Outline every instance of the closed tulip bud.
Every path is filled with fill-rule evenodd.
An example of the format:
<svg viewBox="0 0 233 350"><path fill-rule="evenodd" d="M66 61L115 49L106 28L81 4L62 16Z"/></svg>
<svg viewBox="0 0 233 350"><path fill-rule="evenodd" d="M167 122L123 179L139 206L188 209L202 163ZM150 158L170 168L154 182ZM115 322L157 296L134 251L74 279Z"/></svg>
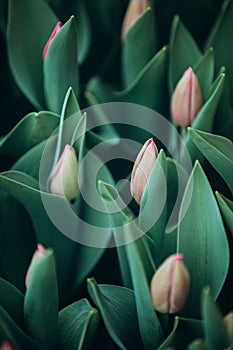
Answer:
<svg viewBox="0 0 233 350"><path fill-rule="evenodd" d="M55 36L62 26L62 22L58 22L55 27L53 31L52 32L52 33L45 46L43 52L43 56L42 54L43 59L45 59L49 48L51 42Z"/></svg>
<svg viewBox="0 0 233 350"><path fill-rule="evenodd" d="M226 327L227 332L230 345L232 345L233 343L233 311L229 312L224 318L224 323Z"/></svg>
<svg viewBox="0 0 233 350"><path fill-rule="evenodd" d="M121 36L122 42L129 30L137 20L150 5L148 1L149 0L131 0L129 4L123 21L122 28Z"/></svg>
<svg viewBox="0 0 233 350"><path fill-rule="evenodd" d="M181 127L185 127L191 124L196 117L203 104L202 96L200 87L198 79L190 66L185 72L179 81L172 96L171 103L171 115L174 122Z"/></svg>
<svg viewBox="0 0 233 350"><path fill-rule="evenodd" d="M76 153L73 147L69 145L66 145L64 150L58 162L53 171L51 176L50 189L51 193L54 194L64 196L68 199L71 200L75 199L78 195L79 188L78 185L78 164L77 160Z"/></svg>
<svg viewBox="0 0 233 350"><path fill-rule="evenodd" d="M3 343L1 345L0 350L14 350L14 347L11 345L12 344L7 341L3 341Z"/></svg>
<svg viewBox="0 0 233 350"><path fill-rule="evenodd" d="M36 265L43 259L46 253L46 249L44 248L42 244L38 244L37 247L37 249L33 255L31 262L27 271L26 277L25 280L25 284L27 288L29 284Z"/></svg>
<svg viewBox="0 0 233 350"><path fill-rule="evenodd" d="M190 281L189 273L183 262L183 254L173 254L166 259L157 270L152 278L150 287L151 293L152 302L156 310L162 313L168 313L172 314L177 312L181 310L184 306L186 302L189 291Z"/></svg>
<svg viewBox="0 0 233 350"><path fill-rule="evenodd" d="M152 138L149 138L143 146L137 157L133 167L131 179L131 194L134 198L137 203L140 204L141 198L152 169L158 155L158 150Z"/></svg>

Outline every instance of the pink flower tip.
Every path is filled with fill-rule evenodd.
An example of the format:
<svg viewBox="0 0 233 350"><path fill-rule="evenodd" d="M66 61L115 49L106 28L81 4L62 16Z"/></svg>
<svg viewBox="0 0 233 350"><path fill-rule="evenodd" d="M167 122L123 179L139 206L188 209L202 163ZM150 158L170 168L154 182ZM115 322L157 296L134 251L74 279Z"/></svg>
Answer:
<svg viewBox="0 0 233 350"><path fill-rule="evenodd" d="M139 153L135 161L132 172L130 188L132 196L139 205L147 182L158 155L158 150L154 142L153 138L149 138L145 143Z"/></svg>
<svg viewBox="0 0 233 350"><path fill-rule="evenodd" d="M152 302L156 310L162 313L168 313L172 314L177 312L181 310L184 306L186 302L188 296L190 283L190 278L189 273L183 262L183 254L173 254L168 257L159 267L153 276L151 282L150 288L151 292L151 296Z"/></svg>
<svg viewBox="0 0 233 350"><path fill-rule="evenodd" d="M14 350L15 349L10 342L6 341L3 341L1 345L0 350Z"/></svg>
<svg viewBox="0 0 233 350"><path fill-rule="evenodd" d="M129 3L123 22L122 26L121 39L123 41L127 34L130 29L138 19L150 5L148 1L149 0L131 0Z"/></svg>
<svg viewBox="0 0 233 350"><path fill-rule="evenodd" d="M66 197L68 200L72 200L77 197L79 192L78 175L78 163L75 150L72 146L66 145L60 158L52 173L51 177L50 188L51 193L54 194Z"/></svg>
<svg viewBox="0 0 233 350"><path fill-rule="evenodd" d="M192 68L190 66L184 73L180 80L178 82L172 96L171 103L171 115L174 122L181 127L185 127L189 125L193 122L197 115L203 104L202 96L199 81Z"/></svg>
<svg viewBox="0 0 233 350"><path fill-rule="evenodd" d="M50 45L51 43L51 42L55 36L62 26L63 25L62 22L58 22L52 32L52 33L49 38L44 48L42 56L43 60L45 59Z"/></svg>

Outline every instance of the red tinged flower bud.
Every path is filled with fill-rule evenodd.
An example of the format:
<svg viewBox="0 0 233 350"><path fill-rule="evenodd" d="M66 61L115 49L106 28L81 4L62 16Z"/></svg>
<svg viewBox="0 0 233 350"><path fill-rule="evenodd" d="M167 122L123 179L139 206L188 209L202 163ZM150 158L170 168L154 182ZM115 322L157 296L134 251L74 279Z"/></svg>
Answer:
<svg viewBox="0 0 233 350"><path fill-rule="evenodd" d="M223 320L224 320L224 323L226 327L228 337L230 345L233 345L233 311L230 312L225 316Z"/></svg>
<svg viewBox="0 0 233 350"><path fill-rule="evenodd" d="M183 262L183 254L173 254L166 259L160 266L153 276L151 282L150 286L152 302L156 310L162 313L168 313L172 314L177 312L181 310L184 306L186 302L189 291L190 283L190 278L189 273Z"/></svg>
<svg viewBox="0 0 233 350"><path fill-rule="evenodd" d="M64 150L56 166L53 171L51 176L50 189L51 193L54 194L64 196L69 200L75 199L78 195L79 190L78 181L78 163L75 150L72 146L66 145Z"/></svg>
<svg viewBox="0 0 233 350"><path fill-rule="evenodd" d="M62 22L58 22L55 27L51 35L44 48L42 58L43 56L43 60L45 59L49 48L51 42L55 36L62 26Z"/></svg>
<svg viewBox="0 0 233 350"><path fill-rule="evenodd" d="M11 344L11 343L7 341L3 341L0 347L0 350L14 350L15 349Z"/></svg>
<svg viewBox="0 0 233 350"><path fill-rule="evenodd" d="M196 117L203 104L202 96L200 87L198 79L190 66L185 72L177 84L172 96L171 103L171 115L173 120L178 126L185 127L191 124Z"/></svg>
<svg viewBox="0 0 233 350"><path fill-rule="evenodd" d="M46 253L46 249L44 248L42 244L38 244L37 246L37 250L35 252L32 257L31 262L27 271L26 277L25 280L25 284L27 288L30 282L31 278L31 277L34 271L35 266L43 259Z"/></svg>
<svg viewBox="0 0 233 350"><path fill-rule="evenodd" d="M122 28L121 36L122 42L129 30L137 20L144 12L150 5L148 1L149 0L131 0L129 4L123 21Z"/></svg>
<svg viewBox="0 0 233 350"><path fill-rule="evenodd" d="M131 194L137 203L140 204L142 195L144 191L146 184L158 155L158 150L152 138L150 138L150 139L146 141L138 155L134 164L131 177Z"/></svg>

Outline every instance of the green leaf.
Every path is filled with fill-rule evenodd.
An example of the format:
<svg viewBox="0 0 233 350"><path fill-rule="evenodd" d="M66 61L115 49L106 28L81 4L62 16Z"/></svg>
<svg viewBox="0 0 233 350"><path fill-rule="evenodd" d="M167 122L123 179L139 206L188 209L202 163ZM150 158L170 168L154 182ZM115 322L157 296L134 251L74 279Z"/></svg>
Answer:
<svg viewBox="0 0 233 350"><path fill-rule="evenodd" d="M123 41L122 48L122 77L124 82L124 86L127 87L134 81L137 76L150 60L155 53L156 47L156 33L153 12L151 8L147 8L144 12L128 31Z"/></svg>
<svg viewBox="0 0 233 350"><path fill-rule="evenodd" d="M86 4L82 2L78 2L77 5L77 9L76 14L77 12L78 33L78 60L79 64L82 64L85 60L88 54L91 44L91 39L92 34L90 29L91 27L89 17L86 8ZM74 9L75 3L72 4L74 12Z"/></svg>
<svg viewBox="0 0 233 350"><path fill-rule="evenodd" d="M24 296L20 291L7 281L1 278L0 279L0 303L1 305L6 311L13 320L21 327L23 327L24 322L23 307L24 300Z"/></svg>
<svg viewBox="0 0 233 350"><path fill-rule="evenodd" d="M189 66L193 66L201 59L202 55L197 45L194 41L190 34L180 20L178 16L175 16L172 24L169 42L170 50L169 70L168 75L169 89L170 95L172 94L178 81Z"/></svg>
<svg viewBox="0 0 233 350"><path fill-rule="evenodd" d="M9 0L9 11L7 36L9 61L12 73L18 85L22 91L34 106L38 109L42 109L45 105L43 89L43 68L42 53L45 45L51 34L53 29L58 21L57 17L52 11L48 4L44 1L40 0L33 2L26 0L19 1L15 0Z"/></svg>
<svg viewBox="0 0 233 350"><path fill-rule="evenodd" d="M89 349L94 336L95 336L98 327L99 321L99 315L97 310L90 305L87 299L82 299L69 305L63 309L59 313L59 321L58 338L57 345L58 349L63 350L74 350Z"/></svg>
<svg viewBox="0 0 233 350"><path fill-rule="evenodd" d="M139 224L139 228L149 236L153 241L156 247L157 251L157 255L156 259L158 264L160 260L160 254L162 247L165 233L166 221L166 205L167 183L166 179L167 173L167 162L165 154L163 150L161 150L158 156L150 175L143 193L140 205L139 218L138 217ZM156 198L159 198L159 203L157 200L157 205L154 205Z"/></svg>
<svg viewBox="0 0 233 350"><path fill-rule="evenodd" d="M233 144L230 140L218 135L214 135L210 133L203 132L189 128L188 131L191 139L196 146L210 163L222 177L228 185L233 193L233 180L232 176L233 170Z"/></svg>
<svg viewBox="0 0 233 350"><path fill-rule="evenodd" d="M233 202L228 199L216 191L216 197L222 214L224 219L232 234L233 236Z"/></svg>
<svg viewBox="0 0 233 350"><path fill-rule="evenodd" d="M170 233L176 228L179 221L179 211L181 202L183 195L188 179L188 174L182 166L178 162L171 158L167 158L167 216L168 220L167 222L166 233ZM169 235L165 235L165 238Z"/></svg>
<svg viewBox="0 0 233 350"><path fill-rule="evenodd" d="M69 275L72 270L74 265L74 260L66 261L67 253L70 257L74 254L74 250L77 244L66 237L55 227L49 218L47 213L43 205L40 191L28 185L28 176L25 174L11 171L0 174L0 186L3 188L21 203L22 203L28 212L32 220L35 232L37 242L43 244L45 247L52 246L55 252L58 272L58 279L61 298L67 293L65 285L71 283L70 279L74 277ZM44 194L48 201L52 199L54 207L58 209L64 199L48 194Z"/></svg>
<svg viewBox="0 0 233 350"><path fill-rule="evenodd" d="M76 96L78 96L79 90L79 74L77 60L77 27L73 15L61 28L51 42L44 62L44 86L46 102L49 109L54 112L60 113L65 95L69 87L71 86Z"/></svg>
<svg viewBox="0 0 233 350"><path fill-rule="evenodd" d="M203 322L199 320L193 319L184 318L176 316L175 315L173 329L165 340L160 346L158 350L164 350L171 346L172 347L173 345L174 349L187 349L187 346L191 340L195 337L199 337L203 335L202 326Z"/></svg>
<svg viewBox="0 0 233 350"><path fill-rule="evenodd" d="M41 164L40 163L43 152L47 143L47 139L43 141L31 148L27 151L15 162L11 168L12 171L19 171L29 175L35 179L36 181L37 179L37 183L35 186L35 184L32 186L38 189L38 184L40 172L40 168Z"/></svg>
<svg viewBox="0 0 233 350"><path fill-rule="evenodd" d="M178 238L179 245L178 249L184 256L184 262L190 274L191 282L190 290L187 303L182 313L192 317L199 316L199 302L202 289L205 285L210 285L215 299L217 298L223 286L227 275L229 264L229 248L227 239L221 216L213 193L207 178L199 163L197 161L189 179L181 206L180 215L180 219L184 216L178 228Z"/></svg>
<svg viewBox="0 0 233 350"><path fill-rule="evenodd" d="M55 130L59 123L59 118L56 114L46 111L42 111L38 113L33 112L27 115L19 121L19 123L1 140L0 145L0 155L6 155L12 162L15 161L27 151L34 146L39 143L51 136L52 132ZM17 144L17 147L14 146Z"/></svg>
<svg viewBox="0 0 233 350"><path fill-rule="evenodd" d="M10 342L15 346L17 350L42 350L42 348L40 344L30 337L18 326L4 309L0 305L0 341L3 340L9 339Z"/></svg>
<svg viewBox="0 0 233 350"><path fill-rule="evenodd" d="M195 72L198 78L200 85L203 98L204 102L208 97L209 92L214 76L214 53L213 48L210 47L201 58L194 67Z"/></svg>
<svg viewBox="0 0 233 350"><path fill-rule="evenodd" d="M223 1L222 7L212 29L206 43L206 47L212 46L215 51L215 56L216 66L218 70L221 66L225 66L229 73L231 88L231 93L233 90L233 86L232 82L233 74L233 70L232 65L233 55L231 49L229 52L229 48L232 44L230 36L228 34L233 31L233 3L229 0Z"/></svg>
<svg viewBox="0 0 233 350"><path fill-rule="evenodd" d="M36 245L33 228L30 217L29 216L22 204L17 201L8 193L4 190L0 179L0 208L1 206L0 215L1 229L0 240L1 252L0 259L1 273L6 279L19 289L24 292L25 288L24 279L29 262Z"/></svg>
<svg viewBox="0 0 233 350"><path fill-rule="evenodd" d="M125 251L117 256L124 259L120 262L121 267L126 260L128 263L126 270L121 270L125 275L125 279L129 284L128 276L130 271L132 284L135 292L135 297L141 337L145 349L149 349L153 346L159 345L163 337L162 330L158 319L153 307L150 295L149 286L149 282L155 269L152 256L147 241L143 238L143 233L136 224L131 214L127 211L120 210L121 206L121 201L116 190L111 186L104 183L100 183L100 192L105 201L106 208L109 212L114 225L113 230L115 243L121 250ZM117 212L118 213L110 214L114 207ZM109 205L114 199L113 206Z"/></svg>
<svg viewBox="0 0 233 350"><path fill-rule="evenodd" d="M55 263L53 251L47 248L44 254L34 267L26 290L24 302L24 311L26 327L30 335L40 343L42 344L46 350L55 349L55 345L58 326L58 297L57 280Z"/></svg>
<svg viewBox="0 0 233 350"><path fill-rule="evenodd" d="M166 91L165 76L166 78L167 61L168 51L166 47L164 47L159 51L158 51L141 71L133 82L128 88L124 90L119 92L115 91L113 94L114 101L119 102L123 102L134 103L151 108L152 109L159 112L164 112L164 105L167 96Z"/></svg>
<svg viewBox="0 0 233 350"><path fill-rule="evenodd" d="M88 291L92 299L99 309L107 330L114 342L122 349L142 349L142 345L139 333L136 305L135 304L135 297L133 291L124 287L112 285L98 285L93 277L87 280Z"/></svg>
<svg viewBox="0 0 233 350"><path fill-rule="evenodd" d="M116 91L97 77L92 78L88 84L87 91L92 93L100 103L109 102L109 100L116 102L124 102L133 103L148 107L161 113L164 111L164 105L167 97L166 88L166 68L168 52L167 48L163 47L148 63L138 75L132 84L127 89L120 91Z"/></svg>
<svg viewBox="0 0 233 350"><path fill-rule="evenodd" d="M223 317L216 303L215 303L209 287L204 287L202 293L201 302L201 306L202 318L204 322L204 326L205 340L208 345L214 350L225 349L230 345L228 339L226 328L224 324Z"/></svg>

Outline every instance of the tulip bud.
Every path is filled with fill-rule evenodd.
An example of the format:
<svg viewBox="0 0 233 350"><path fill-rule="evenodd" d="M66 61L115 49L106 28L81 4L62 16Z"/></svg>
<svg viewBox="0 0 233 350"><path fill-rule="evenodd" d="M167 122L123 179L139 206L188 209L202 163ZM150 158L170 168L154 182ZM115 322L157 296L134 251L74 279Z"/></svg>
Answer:
<svg viewBox="0 0 233 350"><path fill-rule="evenodd" d="M198 112L201 108L203 104L202 98L201 91L198 79L190 66L185 72L182 77L177 84L172 96L171 103L171 115L175 123L181 127L185 127L191 124L197 115Z"/></svg>
<svg viewBox="0 0 233 350"><path fill-rule="evenodd" d="M78 182L78 164L77 160L76 153L73 147L69 145L66 145L64 150L55 168L52 173L51 177L50 188L51 193L59 195L64 196L68 199L71 200L75 199L78 195L78 189L79 191Z"/></svg>
<svg viewBox="0 0 233 350"><path fill-rule="evenodd" d="M131 194L134 198L137 203L140 204L141 198L152 169L158 155L158 150L152 138L149 138L143 146L137 157L133 167L131 179Z"/></svg>
<svg viewBox="0 0 233 350"><path fill-rule="evenodd" d="M43 61L46 58L47 52L51 42L55 36L62 26L62 22L58 22L55 27L51 35L46 44L44 48L42 58L43 56Z"/></svg>
<svg viewBox="0 0 233 350"><path fill-rule="evenodd" d="M129 4L123 21L122 28L121 36L122 42L129 30L137 20L144 12L150 5L148 1L149 0L131 0Z"/></svg>
<svg viewBox="0 0 233 350"><path fill-rule="evenodd" d="M230 345L232 345L233 343L233 313L232 311L230 312L225 316L223 320L224 320L224 323L226 327L228 337Z"/></svg>
<svg viewBox="0 0 233 350"><path fill-rule="evenodd" d="M37 249L34 254L31 260L31 262L27 271L26 277L25 280L25 284L27 288L29 284L35 267L42 259L43 261L44 256L46 252L46 250L43 246L42 244L38 244L37 247Z"/></svg>
<svg viewBox="0 0 233 350"><path fill-rule="evenodd" d="M151 293L152 302L156 310L162 313L175 313L181 310L185 304L187 299L190 284L190 280L189 273L183 262L183 254L173 254L166 259L161 265L155 273L152 278L150 287Z"/></svg>
<svg viewBox="0 0 233 350"><path fill-rule="evenodd" d="M0 350L14 350L14 347L11 345L12 344L7 341L3 341L1 345Z"/></svg>

